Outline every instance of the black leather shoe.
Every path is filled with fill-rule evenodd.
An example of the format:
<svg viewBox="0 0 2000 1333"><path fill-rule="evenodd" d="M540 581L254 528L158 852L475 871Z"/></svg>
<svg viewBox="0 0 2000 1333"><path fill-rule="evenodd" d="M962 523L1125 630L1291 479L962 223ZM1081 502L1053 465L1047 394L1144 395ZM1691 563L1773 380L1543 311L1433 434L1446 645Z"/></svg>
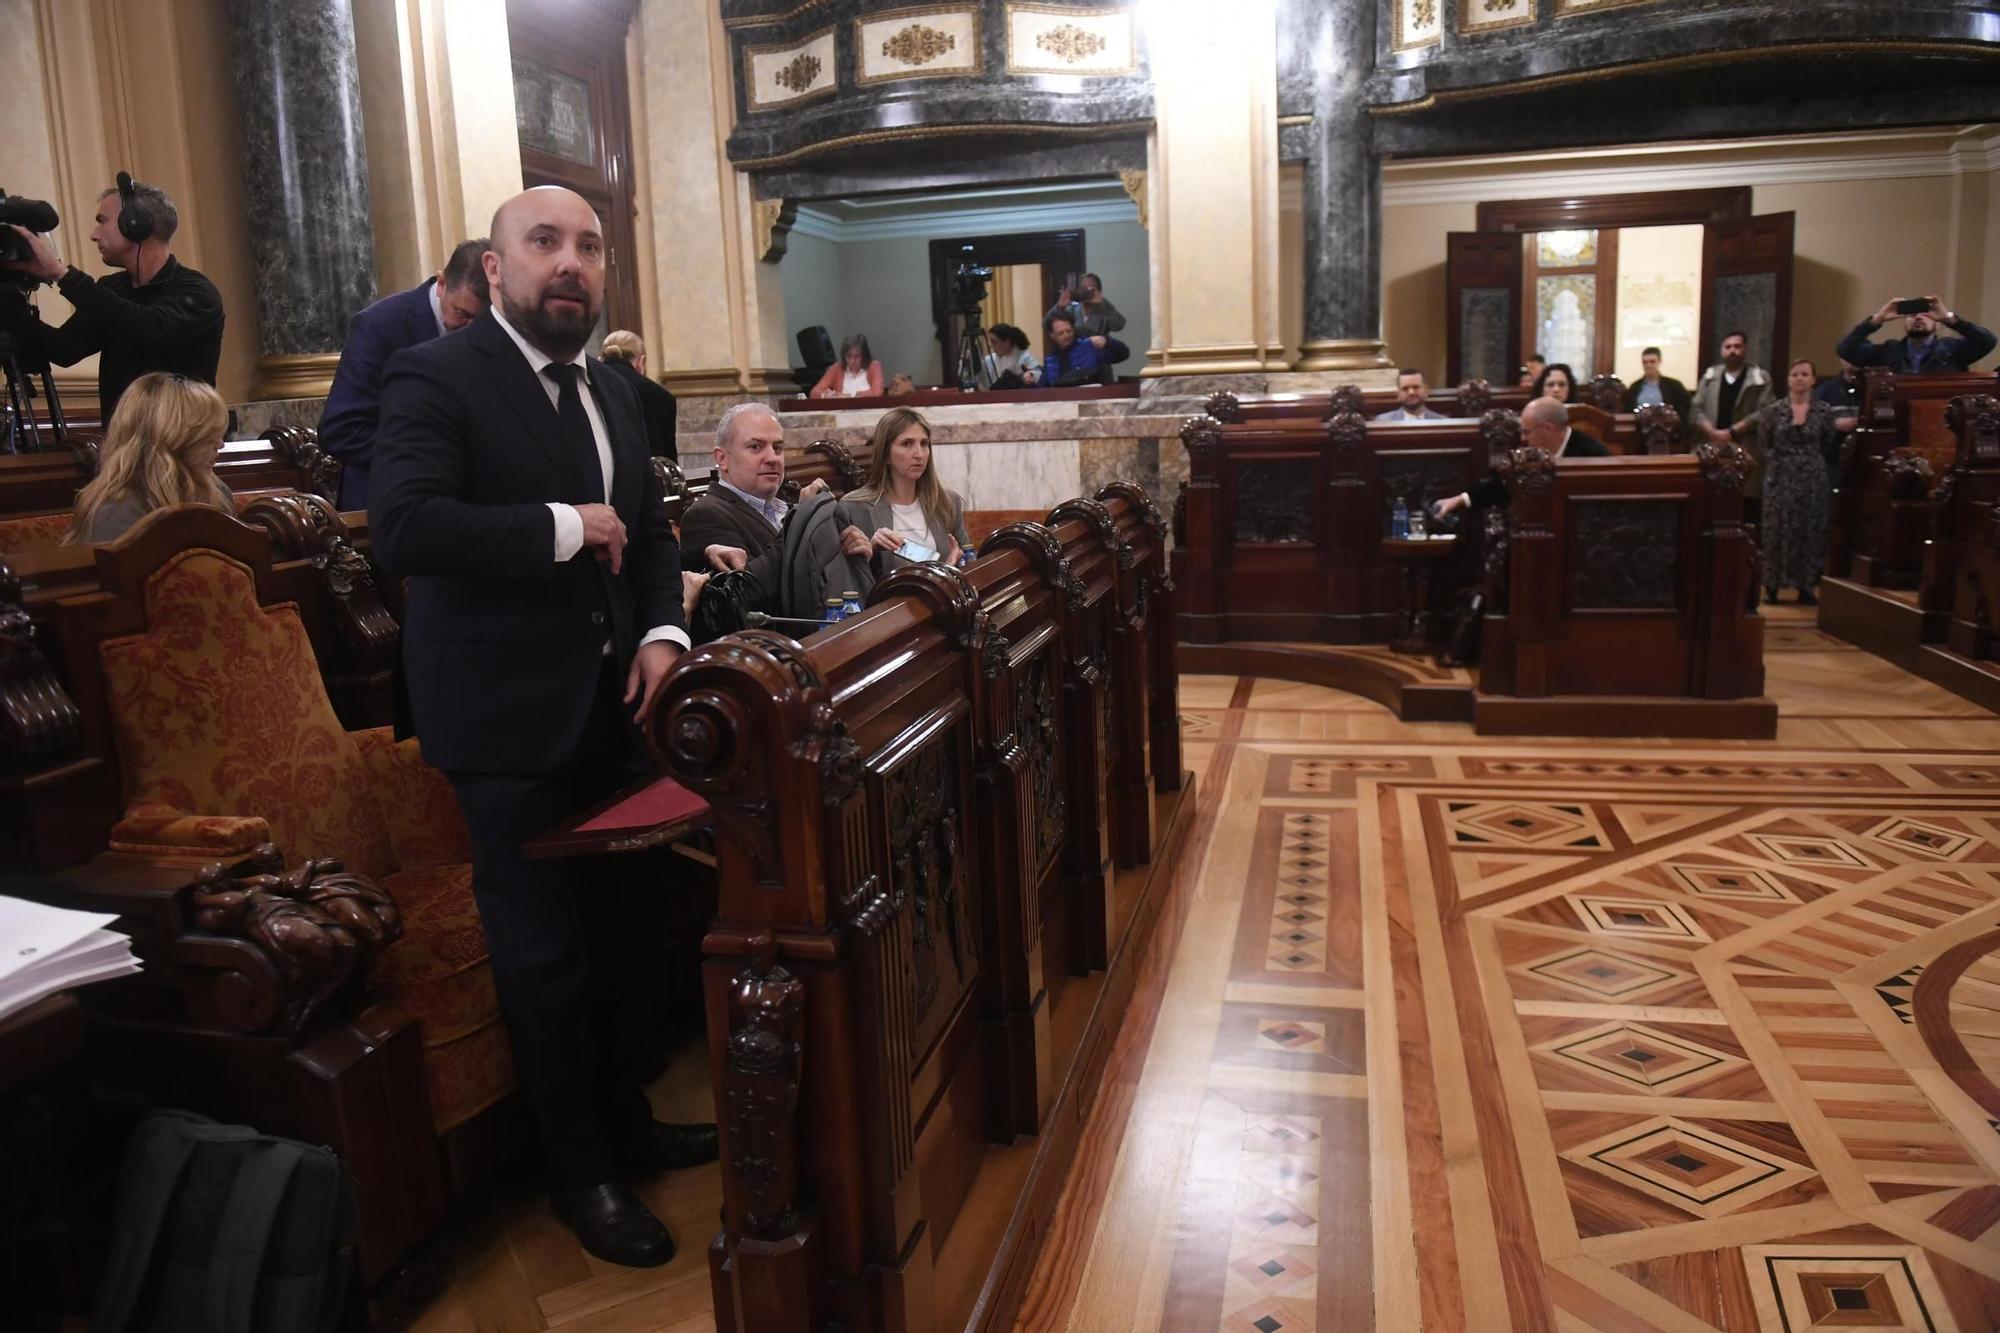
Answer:
<svg viewBox="0 0 2000 1333"><path fill-rule="evenodd" d="M639 1135L615 1146L614 1153L621 1167L638 1173L650 1173L696 1166L716 1161L719 1155L716 1127L711 1123L689 1125L652 1122Z"/></svg>
<svg viewBox="0 0 2000 1333"><path fill-rule="evenodd" d="M667 1263L675 1254L675 1245L665 1226L630 1189L614 1181L588 1187L550 1189L551 1206L557 1218L572 1230L586 1250L607 1262L634 1267L655 1267Z"/></svg>

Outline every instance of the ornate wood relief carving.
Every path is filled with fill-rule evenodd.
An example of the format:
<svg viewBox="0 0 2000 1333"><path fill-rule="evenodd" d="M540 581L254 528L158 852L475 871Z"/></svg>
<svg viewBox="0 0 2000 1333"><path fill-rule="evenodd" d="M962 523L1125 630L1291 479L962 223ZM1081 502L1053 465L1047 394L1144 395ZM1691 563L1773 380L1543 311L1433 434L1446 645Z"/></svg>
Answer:
<svg viewBox="0 0 2000 1333"><path fill-rule="evenodd" d="M1235 462L1235 537L1238 542L1265 543L1305 543L1313 541L1314 464L1311 459L1291 460L1255 459Z"/></svg>
<svg viewBox="0 0 2000 1333"><path fill-rule="evenodd" d="M1458 27L1461 32L1482 32L1534 23L1536 16L1535 0L1460 0L1458 7Z"/></svg>
<svg viewBox="0 0 2000 1333"><path fill-rule="evenodd" d="M1060 850L1066 830L1066 793L1061 763L1060 724L1055 691L1051 682L1051 655L1047 651L1037 654L1015 678L1013 706L1015 735L1027 758L1032 804L1028 811L1037 873L1045 869Z"/></svg>
<svg viewBox="0 0 2000 1333"><path fill-rule="evenodd" d="M1149 211L1147 199L1147 178L1145 170L1131 169L1122 169L1118 172L1122 187L1137 207L1139 224L1143 229L1149 226Z"/></svg>
<svg viewBox="0 0 2000 1333"><path fill-rule="evenodd" d="M1064 24L1037 35L1035 46L1067 64L1074 64L1104 50L1106 43L1102 36L1069 24Z"/></svg>
<svg viewBox="0 0 2000 1333"><path fill-rule="evenodd" d="M1682 433L1682 422L1676 410L1662 403L1640 405L1635 414L1636 429L1645 453L1651 455L1671 454Z"/></svg>
<svg viewBox="0 0 2000 1333"><path fill-rule="evenodd" d="M309 491L332 504L337 498L342 467L339 460L327 453L320 447L316 430L302 427L282 427L266 431L262 438L271 441L277 453L302 473L302 490Z"/></svg>
<svg viewBox="0 0 2000 1333"><path fill-rule="evenodd" d="M1697 447L1695 453L1704 477L1720 490L1740 492L1751 465L1747 451L1733 441L1723 442L1705 442Z"/></svg>
<svg viewBox="0 0 2000 1333"><path fill-rule="evenodd" d="M1228 423L1240 422L1242 418L1240 401L1236 395L1226 390L1219 390L1209 396L1204 405L1207 416L1218 422ZM1182 429L1184 440L1187 428L1185 424Z"/></svg>
<svg viewBox="0 0 2000 1333"><path fill-rule="evenodd" d="M81 712L54 675L53 669L35 641L35 626L23 605L20 580L0 562L0 737L10 758L22 761L49 759L76 751L82 745Z"/></svg>
<svg viewBox="0 0 2000 1333"><path fill-rule="evenodd" d="M1392 48L1398 52L1436 44L1441 36L1442 27L1438 0L1393 0L1393 27Z"/></svg>
<svg viewBox="0 0 2000 1333"><path fill-rule="evenodd" d="M1891 451L1884 459L1883 468L1887 481L1888 492L1892 500L1919 501L1929 498L1934 472L1929 460L1912 449L1898 448Z"/></svg>
<svg viewBox="0 0 2000 1333"><path fill-rule="evenodd" d="M729 1000L729 1033L721 1099L728 1151L723 1166L731 1187L727 1193L744 1208L743 1234L777 1240L793 1232L797 1218L796 1111L799 1085L800 1025L806 987L773 959L774 945L769 934L762 936L763 952L732 979Z"/></svg>
<svg viewBox="0 0 2000 1333"><path fill-rule="evenodd" d="M1569 570L1572 607L1607 609L1673 609L1678 603L1677 537L1682 506L1672 501L1574 500L1569 506L1570 533Z"/></svg>
<svg viewBox="0 0 2000 1333"><path fill-rule="evenodd" d="M1976 465L1990 465L2000 461L2000 399L1988 394L1956 396L1946 407L1946 426L1962 440L1958 461L1959 466Z"/></svg>
<svg viewBox="0 0 2000 1333"><path fill-rule="evenodd" d="M268 957L279 978L279 991L271 995L246 976L244 984L217 987L223 1007L218 1019L238 1031L295 1032L354 978L365 976L376 955L403 933L395 902L369 878L344 873L338 859L317 858L288 873L277 847L265 843L237 868L214 863L201 869L190 891L195 926L203 930L248 941Z"/></svg>
<svg viewBox="0 0 2000 1333"><path fill-rule="evenodd" d="M1491 406L1493 393L1487 380L1473 378L1460 385L1457 391L1458 416L1469 419L1481 419Z"/></svg>
<svg viewBox="0 0 2000 1333"><path fill-rule="evenodd" d="M977 963L966 898L958 766L953 761L951 731L919 750L890 774L885 783L893 854L892 879L897 897L908 901L911 919L912 1050L925 1051L954 1006L957 997L976 972Z"/></svg>

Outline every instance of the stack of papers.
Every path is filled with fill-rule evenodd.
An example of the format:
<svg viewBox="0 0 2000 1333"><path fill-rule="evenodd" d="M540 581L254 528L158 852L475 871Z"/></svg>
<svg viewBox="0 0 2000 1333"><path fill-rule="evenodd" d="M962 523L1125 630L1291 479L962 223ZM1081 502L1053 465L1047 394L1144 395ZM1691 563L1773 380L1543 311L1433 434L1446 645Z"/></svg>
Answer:
<svg viewBox="0 0 2000 1333"><path fill-rule="evenodd" d="M0 1020L54 992L92 982L139 972L141 966L132 953L130 937L107 928L117 918L113 915L57 908L19 898L0 895Z"/></svg>

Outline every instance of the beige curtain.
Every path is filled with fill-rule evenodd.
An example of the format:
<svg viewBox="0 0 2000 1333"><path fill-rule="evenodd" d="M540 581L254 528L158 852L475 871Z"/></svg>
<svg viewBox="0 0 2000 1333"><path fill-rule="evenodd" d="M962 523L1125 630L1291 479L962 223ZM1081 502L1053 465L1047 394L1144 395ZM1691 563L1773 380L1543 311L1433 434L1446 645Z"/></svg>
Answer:
<svg viewBox="0 0 2000 1333"><path fill-rule="evenodd" d="M1040 307L1042 278L1041 265L997 266L988 287L987 297L982 306L982 323L989 329L999 322L1023 328L1033 338L1043 313Z"/></svg>

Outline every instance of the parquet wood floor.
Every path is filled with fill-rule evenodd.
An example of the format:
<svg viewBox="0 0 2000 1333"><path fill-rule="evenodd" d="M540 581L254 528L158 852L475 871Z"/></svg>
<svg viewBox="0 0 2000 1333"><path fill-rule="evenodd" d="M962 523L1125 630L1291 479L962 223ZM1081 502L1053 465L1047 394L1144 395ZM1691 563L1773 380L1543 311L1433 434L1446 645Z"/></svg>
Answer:
<svg viewBox="0 0 2000 1333"><path fill-rule="evenodd" d="M1862 1328L1987 1331L2000 1325L2000 718L1835 641L1780 607L1767 663L1783 719L1775 743L1485 741L1456 726L1407 726L1366 701L1283 682L1190 677L1184 684L1187 749L1204 755L1210 807L1198 862L1159 938L1157 1011L1111 1065L1120 1088L1086 1127L1086 1152L1016 1328L1023 1330L1784 1330Z"/></svg>
<svg viewBox="0 0 2000 1333"><path fill-rule="evenodd" d="M1184 678L1184 752L1202 801L1186 864L1166 904L1017 1330L1394 1330L1996 1330L2000 1317L2000 718L1815 631L1809 618L1782 606L1772 615L1768 689L1782 709L1776 742L1566 742L1474 737L1462 724L1405 724L1367 700L1277 680ZM414 1326L421 1330L707 1330L706 1245L717 1211L715 1174L665 1176L647 1191L682 1243L666 1269L632 1273L588 1260L526 1189L487 1200L451 1239L454 1282ZM660 1114L691 1119L709 1097L704 1061L691 1050L653 1091Z"/></svg>

